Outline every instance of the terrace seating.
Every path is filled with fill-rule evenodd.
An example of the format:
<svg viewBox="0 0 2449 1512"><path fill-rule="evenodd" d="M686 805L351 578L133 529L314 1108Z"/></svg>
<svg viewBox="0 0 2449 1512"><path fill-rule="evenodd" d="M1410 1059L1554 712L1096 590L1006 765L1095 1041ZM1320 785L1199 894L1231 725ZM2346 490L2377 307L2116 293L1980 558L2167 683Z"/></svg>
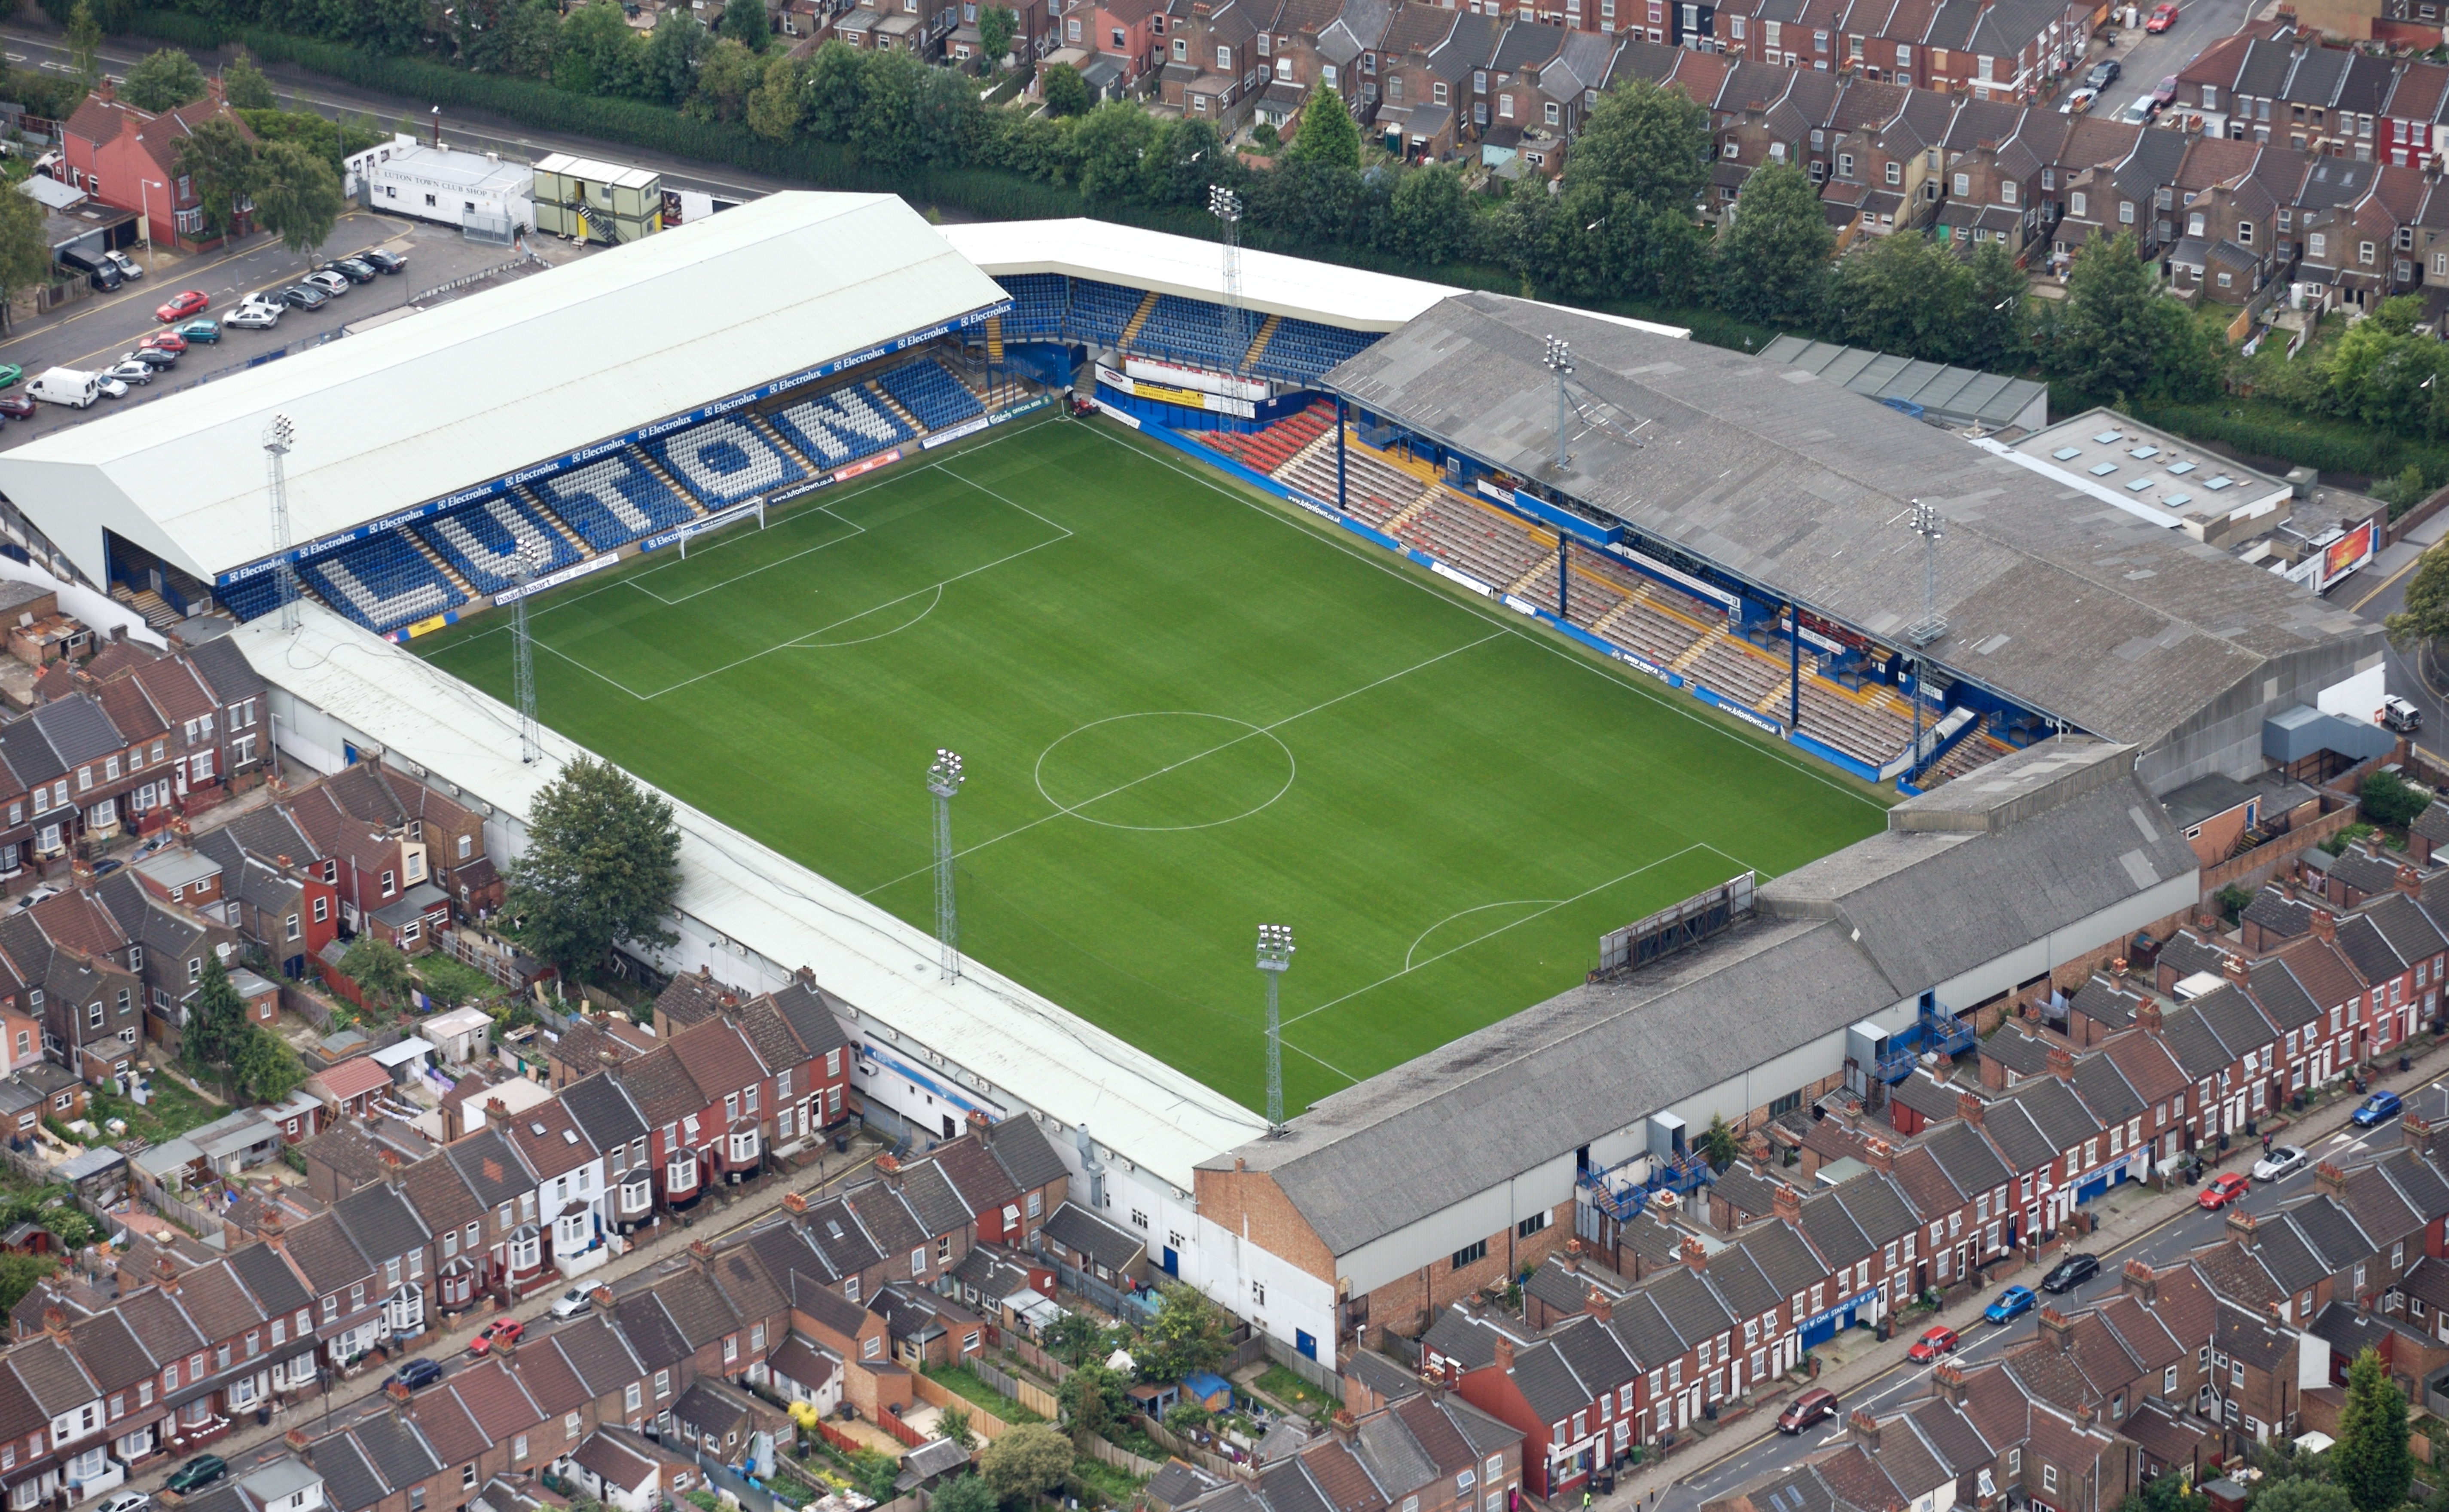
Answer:
<svg viewBox="0 0 2449 1512"><path fill-rule="evenodd" d="M1333 405L1321 402L1313 404L1287 418L1281 419L1257 432L1240 433L1217 431L1202 432L1200 437L1207 446L1230 456L1258 472L1271 475L1291 461L1302 450L1328 431L1335 421Z"/></svg>
<svg viewBox="0 0 2449 1512"><path fill-rule="evenodd" d="M1552 546L1543 546L1526 526L1467 502L1440 489L1432 494L1428 507L1416 514L1398 534L1412 546L1502 589L1530 571L1552 552Z"/></svg>
<svg viewBox="0 0 2449 1512"><path fill-rule="evenodd" d="M465 604L466 596L449 583L437 567L417 551L404 532L395 530L369 536L300 565L299 572L335 609L381 633Z"/></svg>
<svg viewBox="0 0 2449 1512"><path fill-rule="evenodd" d="M572 471L530 483L530 487L596 552L609 551L658 530L670 529L697 517L692 508L627 450Z"/></svg>
<svg viewBox="0 0 2449 1512"><path fill-rule="evenodd" d="M897 444L916 433L859 386L853 384L772 414L766 417L803 454L830 467Z"/></svg>
<svg viewBox="0 0 2449 1512"><path fill-rule="evenodd" d="M512 586L517 576L517 552L531 548L538 553L533 571L540 574L581 560L581 553L567 538L548 526L515 498L500 497L419 524L418 533L472 585L485 593L497 593Z"/></svg>
<svg viewBox="0 0 2449 1512"><path fill-rule="evenodd" d="M1001 334L1006 340L1032 337L1060 337L1064 332L1068 301L1067 281L1063 276L1051 274L1008 275L997 281L1013 301L1013 309L1001 318Z"/></svg>
<svg viewBox="0 0 2449 1512"><path fill-rule="evenodd" d="M1251 366L1258 375L1294 381L1311 381L1379 339L1380 333L1353 331L1290 318L1283 320Z"/></svg>
<svg viewBox="0 0 2449 1512"><path fill-rule="evenodd" d="M2014 748L1989 735L1986 717L1977 727L1967 734L1931 767L1924 772L1917 785L1924 790L1966 774L2012 752Z"/></svg>
<svg viewBox="0 0 2449 1512"><path fill-rule="evenodd" d="M1250 343L1263 318L1243 311L1237 313L1221 304L1163 294L1130 343L1132 350L1205 368L1232 371Z"/></svg>
<svg viewBox="0 0 2449 1512"><path fill-rule="evenodd" d="M1417 477L1386 464L1361 448L1348 448L1344 456L1345 509L1355 517L1379 529L1419 498L1426 487ZM1272 474L1277 479L1332 504L1337 499L1337 468L1332 447L1314 447Z"/></svg>
<svg viewBox="0 0 2449 1512"><path fill-rule="evenodd" d="M877 382L930 431L955 426L984 413L984 407L974 394L937 362L928 358L881 374Z"/></svg>
<svg viewBox="0 0 2449 1512"><path fill-rule="evenodd" d="M672 474L675 479L711 506L721 507L741 501L805 477L805 471L752 427L736 418L723 417L646 444L646 449Z"/></svg>
<svg viewBox="0 0 2449 1512"><path fill-rule="evenodd" d="M1068 335L1110 346L1117 344L1143 301L1144 292L1090 280L1073 280L1071 285L1071 302L1066 322Z"/></svg>
<svg viewBox="0 0 2449 1512"><path fill-rule="evenodd" d="M242 622L272 612L279 607L279 585L277 572L265 572L255 576L213 591L219 604Z"/></svg>
<svg viewBox="0 0 2449 1512"><path fill-rule="evenodd" d="M1697 657L1684 667L1687 676L1723 697L1748 706L1756 706L1784 686L1787 669L1731 636L1721 636L1705 644Z"/></svg>

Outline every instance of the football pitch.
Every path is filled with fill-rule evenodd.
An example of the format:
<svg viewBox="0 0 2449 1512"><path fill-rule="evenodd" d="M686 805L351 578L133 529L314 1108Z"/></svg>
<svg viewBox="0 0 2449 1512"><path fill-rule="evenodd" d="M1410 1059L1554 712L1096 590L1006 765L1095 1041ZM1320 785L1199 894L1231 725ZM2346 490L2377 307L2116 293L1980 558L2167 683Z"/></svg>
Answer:
<svg viewBox="0 0 2449 1512"><path fill-rule="evenodd" d="M1885 810L1870 790L1323 525L1117 426L1048 416L798 500L762 531L744 526L557 590L531 608L539 715L563 734L913 922L933 929L932 804L923 775L939 746L964 756L967 783L952 805L963 951L1255 1109L1264 1105L1263 984L1252 962L1257 924L1291 925L1299 951L1282 984L1287 1112L1565 989L1594 966L1600 934L1750 868L1771 877L1880 828ZM507 700L511 681L509 615L500 613L415 643L433 663Z"/></svg>

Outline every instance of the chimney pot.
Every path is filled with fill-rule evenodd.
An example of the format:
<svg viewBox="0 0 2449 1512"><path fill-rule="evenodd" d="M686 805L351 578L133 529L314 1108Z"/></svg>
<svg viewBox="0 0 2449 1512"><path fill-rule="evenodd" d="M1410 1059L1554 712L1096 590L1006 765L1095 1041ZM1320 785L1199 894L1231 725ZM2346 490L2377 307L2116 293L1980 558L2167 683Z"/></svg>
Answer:
<svg viewBox="0 0 2449 1512"><path fill-rule="evenodd" d="M1586 1309L1593 1318L1602 1323L1611 1321L1612 1299L1599 1288L1593 1286L1587 1291Z"/></svg>
<svg viewBox="0 0 2449 1512"><path fill-rule="evenodd" d="M2047 1064L2049 1075L2063 1082L2071 1082L2074 1070L2074 1057L2071 1048L2061 1045L2051 1045L2047 1051Z"/></svg>
<svg viewBox="0 0 2449 1512"><path fill-rule="evenodd" d="M2249 1250L2255 1247L2258 1237L2258 1228L2253 1214L2240 1206L2230 1206L2224 1225L2228 1234L2235 1238L2242 1248Z"/></svg>
<svg viewBox="0 0 2449 1512"><path fill-rule="evenodd" d="M1790 1184L1779 1183L1772 1195L1772 1213L1779 1219L1790 1225L1799 1225L1802 1217L1802 1193Z"/></svg>
<svg viewBox="0 0 2449 1512"><path fill-rule="evenodd" d="M2396 889L2409 898L2420 901L2421 897L2421 875L2412 864L2400 864L2396 870L2394 881Z"/></svg>
<svg viewBox="0 0 2449 1512"><path fill-rule="evenodd" d="M1969 1091L1959 1091L1957 1100L1958 1116L1969 1125L1977 1128L1982 1126L1986 1105L1978 1095Z"/></svg>
<svg viewBox="0 0 2449 1512"><path fill-rule="evenodd" d="M900 1163L891 1153L877 1154L874 1163L875 1169L881 1174L890 1175L897 1173L900 1169ZM1240 1163L1237 1159L1237 1170Z"/></svg>
<svg viewBox="0 0 2449 1512"><path fill-rule="evenodd" d="M2240 954L2227 954L2223 957L2223 974L2230 983L2242 987L2249 985L2249 973L2247 960Z"/></svg>
<svg viewBox="0 0 2449 1512"><path fill-rule="evenodd" d="M2163 1031L2163 1010L2157 998L2144 998L2137 1001L2134 1011L2135 1026L2149 1035L2158 1036Z"/></svg>
<svg viewBox="0 0 2449 1512"><path fill-rule="evenodd" d="M1510 1373L1514 1367L1514 1344L1510 1336L1500 1332L1495 1337L1494 1347L1494 1367L1501 1372Z"/></svg>
<svg viewBox="0 0 2449 1512"><path fill-rule="evenodd" d="M786 1192L782 1200L781 1205L785 1211L797 1214L800 1214L808 1212L808 1204L804 1195L797 1191Z"/></svg>
<svg viewBox="0 0 2449 1512"><path fill-rule="evenodd" d="M1876 1454L1880 1443L1880 1431L1878 1422L1868 1409L1858 1407L1851 1412L1848 1421L1848 1429L1852 1437L1869 1450Z"/></svg>
<svg viewBox="0 0 2449 1512"><path fill-rule="evenodd" d="M2057 1349L2064 1351L2071 1347L2071 1321L2065 1313L2054 1307L2043 1307L2037 1314L2038 1330L2043 1336L2048 1337Z"/></svg>
<svg viewBox="0 0 2449 1512"><path fill-rule="evenodd" d="M1681 1257L1686 1266L1696 1273L1705 1272L1707 1264L1707 1250L1698 1236L1687 1234L1683 1238L1680 1249Z"/></svg>
<svg viewBox="0 0 2449 1512"><path fill-rule="evenodd" d="M2316 907L2312 910L2310 920L2311 931L2315 938L2326 943L2336 943L2336 916L2326 908Z"/></svg>

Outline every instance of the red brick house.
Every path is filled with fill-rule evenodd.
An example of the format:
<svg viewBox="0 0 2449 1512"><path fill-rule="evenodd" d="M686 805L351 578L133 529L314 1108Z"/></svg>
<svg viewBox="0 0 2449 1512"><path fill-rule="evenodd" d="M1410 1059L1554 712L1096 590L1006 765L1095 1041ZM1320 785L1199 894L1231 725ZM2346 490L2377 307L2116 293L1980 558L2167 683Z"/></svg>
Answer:
<svg viewBox="0 0 2449 1512"><path fill-rule="evenodd" d="M152 239L192 251L219 245L223 238L207 235L202 206L189 178L175 171L178 145L207 120L224 119L247 131L222 98L218 79L205 98L156 115L116 99L114 83L107 78L63 125L61 172L75 185L105 204L148 218ZM244 212L238 212L233 231L242 235L251 229Z"/></svg>

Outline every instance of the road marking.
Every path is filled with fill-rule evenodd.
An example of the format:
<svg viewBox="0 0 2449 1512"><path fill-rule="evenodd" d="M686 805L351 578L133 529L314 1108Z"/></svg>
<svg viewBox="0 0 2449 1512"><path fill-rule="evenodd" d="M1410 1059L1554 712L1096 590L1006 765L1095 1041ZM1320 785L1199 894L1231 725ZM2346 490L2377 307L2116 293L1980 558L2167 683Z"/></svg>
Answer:
<svg viewBox="0 0 2449 1512"><path fill-rule="evenodd" d="M2349 607L2351 611L2358 611L2414 570L2430 552L2429 547Z"/></svg>

